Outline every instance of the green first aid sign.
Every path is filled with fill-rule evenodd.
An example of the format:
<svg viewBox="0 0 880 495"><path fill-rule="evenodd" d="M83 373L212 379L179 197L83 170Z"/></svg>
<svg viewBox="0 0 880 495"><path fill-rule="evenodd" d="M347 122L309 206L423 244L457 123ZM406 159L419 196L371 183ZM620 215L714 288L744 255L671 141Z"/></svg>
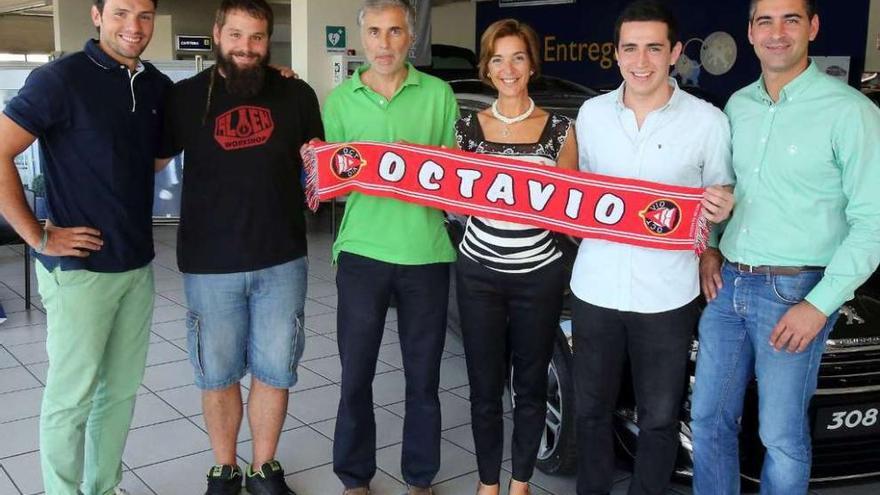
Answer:
<svg viewBox="0 0 880 495"><path fill-rule="evenodd" d="M326 26L325 42L327 51L332 52L341 51L345 51L347 45L346 40L346 28L343 26Z"/></svg>

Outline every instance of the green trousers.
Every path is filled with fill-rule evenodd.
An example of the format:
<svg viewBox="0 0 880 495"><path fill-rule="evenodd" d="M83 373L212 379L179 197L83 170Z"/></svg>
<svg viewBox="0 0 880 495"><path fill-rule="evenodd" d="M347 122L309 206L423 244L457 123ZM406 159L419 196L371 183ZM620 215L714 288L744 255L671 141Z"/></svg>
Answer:
<svg viewBox="0 0 880 495"><path fill-rule="evenodd" d="M82 270L49 272L38 262L36 268L40 294L47 314L49 366L40 419L40 449L45 495L104 495L112 493L122 479L121 460L132 417L136 395L144 373L153 309L154 287L153 274L150 266L121 273L99 273Z"/></svg>

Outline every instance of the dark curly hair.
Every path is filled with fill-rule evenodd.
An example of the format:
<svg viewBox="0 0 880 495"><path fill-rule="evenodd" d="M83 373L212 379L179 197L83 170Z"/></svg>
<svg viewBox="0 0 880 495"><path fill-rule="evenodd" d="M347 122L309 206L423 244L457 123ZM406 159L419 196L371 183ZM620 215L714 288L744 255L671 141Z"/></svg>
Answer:
<svg viewBox="0 0 880 495"><path fill-rule="evenodd" d="M224 27L226 20L226 16L231 12L236 10L245 12L256 19L266 20L268 27L268 35L272 37L274 22L274 13L269 4L264 0L223 0L217 11L215 19L215 24L220 28Z"/></svg>

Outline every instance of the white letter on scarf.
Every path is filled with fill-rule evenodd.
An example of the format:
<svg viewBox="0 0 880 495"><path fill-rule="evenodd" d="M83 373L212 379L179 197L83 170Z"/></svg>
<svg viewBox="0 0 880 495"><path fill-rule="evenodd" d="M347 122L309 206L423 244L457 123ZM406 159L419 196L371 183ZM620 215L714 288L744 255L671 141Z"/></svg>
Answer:
<svg viewBox="0 0 880 495"><path fill-rule="evenodd" d="M459 169L456 173L461 180L460 185L460 193L462 197L470 199L473 198L474 183L482 176L481 172L475 170L465 169Z"/></svg>
<svg viewBox="0 0 880 495"><path fill-rule="evenodd" d="M504 201L508 206L513 206L515 201L514 202L513 180L511 176L506 174L500 173L496 177L489 189L487 193L487 200L494 203L497 203L499 199Z"/></svg>
<svg viewBox="0 0 880 495"><path fill-rule="evenodd" d="M618 223L624 215L625 209L624 201L620 198L610 193L605 193L599 200L596 205L594 216L597 221L606 225L614 225Z"/></svg>
<svg viewBox="0 0 880 495"><path fill-rule="evenodd" d="M536 211L540 212L544 210L549 200L555 191L555 186L551 184L544 185L537 181L533 180L528 180L530 204L532 208Z"/></svg>
<svg viewBox="0 0 880 495"><path fill-rule="evenodd" d="M379 166L379 176L383 179L390 182L399 182L404 176L406 169L405 161L401 156L388 150L381 158Z"/></svg>
<svg viewBox="0 0 880 495"><path fill-rule="evenodd" d="M572 219L577 219L579 215L579 212L583 198L583 194L580 190L574 189L569 189L569 195L566 207L565 212L568 217Z"/></svg>
<svg viewBox="0 0 880 495"><path fill-rule="evenodd" d="M442 167L431 159L422 164L418 177L419 183L424 189L433 191L440 190L440 185L436 182L444 178L444 171Z"/></svg>

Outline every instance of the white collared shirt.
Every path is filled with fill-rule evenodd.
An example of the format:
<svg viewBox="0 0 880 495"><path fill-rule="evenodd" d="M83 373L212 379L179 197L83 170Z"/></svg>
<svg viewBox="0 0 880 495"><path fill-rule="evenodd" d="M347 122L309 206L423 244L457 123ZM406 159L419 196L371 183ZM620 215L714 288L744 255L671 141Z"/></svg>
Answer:
<svg viewBox="0 0 880 495"><path fill-rule="evenodd" d="M734 177L731 163L730 130L726 116L714 106L679 89L674 79L669 80L674 90L671 99L665 106L650 113L639 130L635 113L623 104L624 85L609 93L587 100L580 109L576 123L580 171L692 187L734 184ZM676 309L693 300L699 293L698 259L693 252L660 250L621 244L602 240L584 239L581 243L572 274L571 287L576 297L593 305L626 312L657 313Z"/></svg>

